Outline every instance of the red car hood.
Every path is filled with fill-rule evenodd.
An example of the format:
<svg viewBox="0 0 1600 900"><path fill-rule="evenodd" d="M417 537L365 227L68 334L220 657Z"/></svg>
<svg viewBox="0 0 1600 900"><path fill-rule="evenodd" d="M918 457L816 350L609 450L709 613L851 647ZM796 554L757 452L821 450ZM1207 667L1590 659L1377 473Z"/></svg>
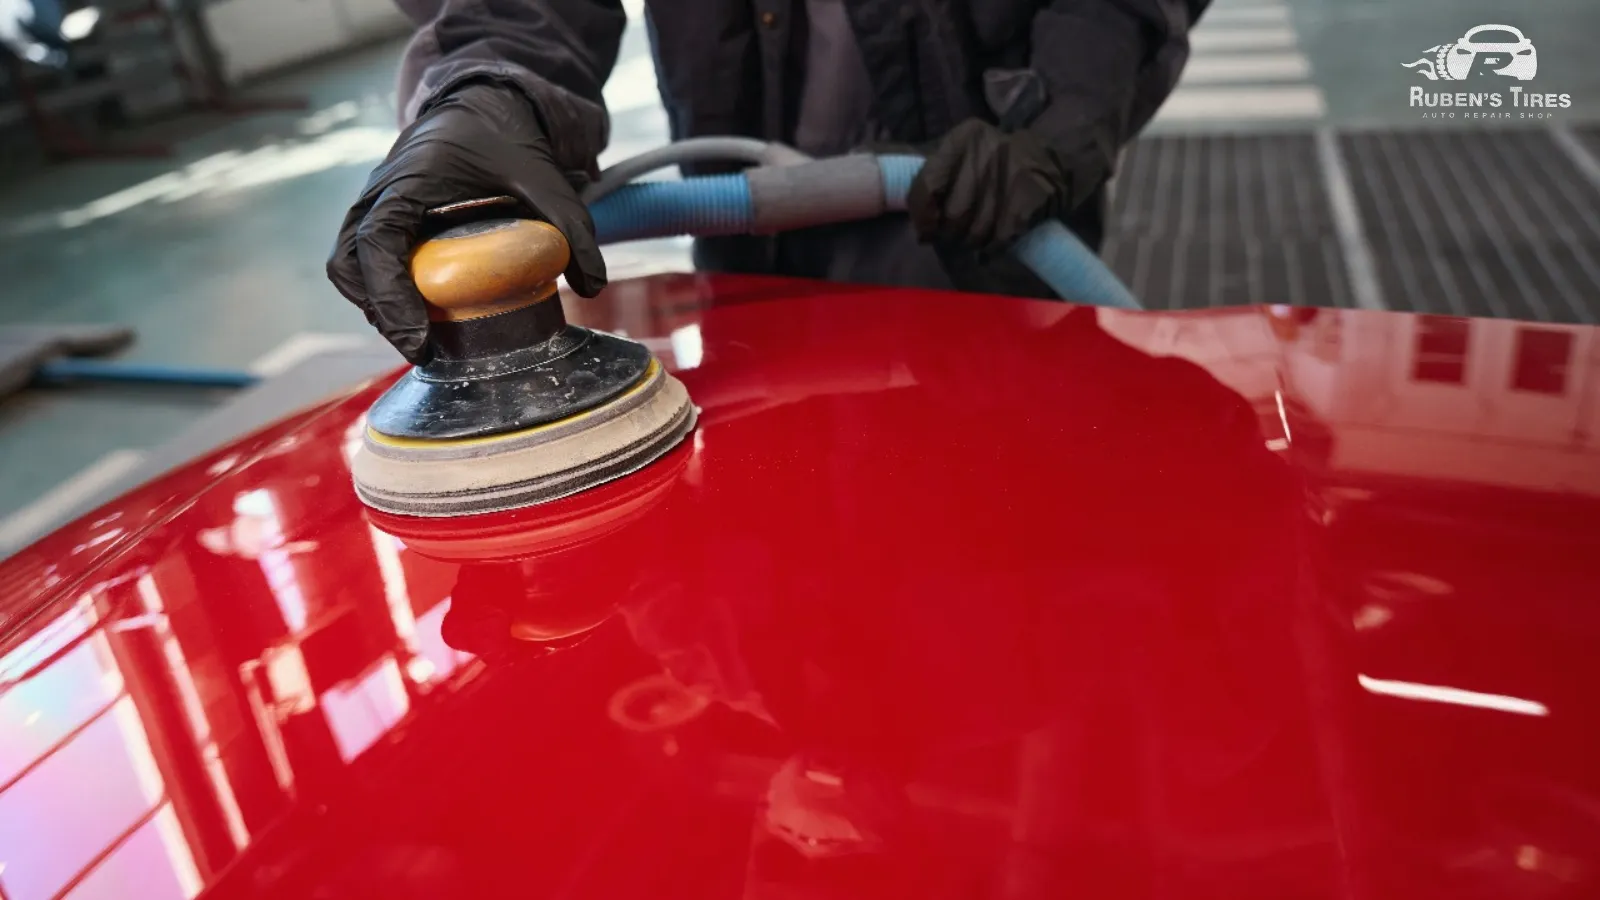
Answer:
<svg viewBox="0 0 1600 900"><path fill-rule="evenodd" d="M1 567L0 882L7 900L61 897L1018 898L1579 898L1600 890L1600 331L1358 312L1257 309L1130 315L1024 301L767 280L670 277L620 284L574 310L589 324L645 338L685 381L703 412L693 439L644 472L572 499L517 513L445 522L373 517L353 497L346 468L375 384L210 455L64 529Z"/></svg>

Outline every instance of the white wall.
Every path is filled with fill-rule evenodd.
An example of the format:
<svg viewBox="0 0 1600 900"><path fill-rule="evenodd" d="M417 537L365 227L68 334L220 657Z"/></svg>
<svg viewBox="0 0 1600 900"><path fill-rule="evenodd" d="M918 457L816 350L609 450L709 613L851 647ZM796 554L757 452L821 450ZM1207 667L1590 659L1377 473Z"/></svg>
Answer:
<svg viewBox="0 0 1600 900"><path fill-rule="evenodd" d="M222 0L205 6L205 14L215 42L224 57L227 77L232 82L391 34L405 34L412 26L391 0Z"/></svg>

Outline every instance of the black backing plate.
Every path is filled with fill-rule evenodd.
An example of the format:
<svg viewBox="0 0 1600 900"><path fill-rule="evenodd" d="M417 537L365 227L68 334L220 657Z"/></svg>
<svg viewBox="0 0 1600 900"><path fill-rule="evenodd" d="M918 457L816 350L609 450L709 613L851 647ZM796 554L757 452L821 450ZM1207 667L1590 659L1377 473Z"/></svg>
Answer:
<svg viewBox="0 0 1600 900"><path fill-rule="evenodd" d="M452 379L430 379L414 368L383 394L368 412L367 424L380 433L394 437L433 440L452 440L493 435L529 428L576 414L602 405L638 383L647 371L653 357L642 344L597 332L587 332L588 339L571 352L512 373L487 377Z"/></svg>

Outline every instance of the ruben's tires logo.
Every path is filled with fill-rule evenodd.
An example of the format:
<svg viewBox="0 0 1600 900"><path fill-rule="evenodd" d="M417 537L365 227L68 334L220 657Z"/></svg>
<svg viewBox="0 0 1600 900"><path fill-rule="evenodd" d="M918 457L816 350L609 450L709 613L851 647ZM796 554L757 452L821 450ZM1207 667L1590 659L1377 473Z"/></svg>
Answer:
<svg viewBox="0 0 1600 900"><path fill-rule="evenodd" d="M1412 63L1403 64L1405 68L1417 70L1429 80L1464 80L1492 75L1530 81L1537 73L1537 51L1531 41L1516 27L1501 25L1481 25L1471 29L1458 41L1429 48L1426 55Z"/></svg>
<svg viewBox="0 0 1600 900"><path fill-rule="evenodd" d="M1409 92L1409 106L1430 110L1423 115L1429 118L1552 118L1554 110L1571 108L1571 94L1534 92L1520 83L1532 81L1538 73L1539 57L1532 40L1514 26L1495 24L1473 26L1458 40L1429 48L1420 59L1401 65L1433 82L1457 82L1462 90L1451 91L1431 90L1423 86L1413 86Z"/></svg>

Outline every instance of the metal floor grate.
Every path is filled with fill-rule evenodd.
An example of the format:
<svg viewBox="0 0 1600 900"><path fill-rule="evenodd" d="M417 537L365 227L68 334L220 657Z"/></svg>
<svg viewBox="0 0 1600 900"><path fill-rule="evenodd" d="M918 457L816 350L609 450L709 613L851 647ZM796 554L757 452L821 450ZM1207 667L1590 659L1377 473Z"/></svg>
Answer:
<svg viewBox="0 0 1600 900"><path fill-rule="evenodd" d="M1343 135L1340 142L1387 307L1455 315L1483 315L1556 322L1594 322L1600 306L1600 190L1588 180L1548 132L1531 130L1490 132L1440 131L1429 133L1371 133Z"/></svg>
<svg viewBox="0 0 1600 900"><path fill-rule="evenodd" d="M1105 259L1150 309L1175 309L1270 303L1325 306L1351 306L1351 297L1312 135L1152 137L1135 142L1122 162L1115 191Z"/></svg>
<svg viewBox="0 0 1600 900"><path fill-rule="evenodd" d="M1600 318L1600 189L1549 130L1441 130L1424 132L1359 132L1338 136L1338 144L1383 303L1396 310L1562 322L1594 322ZM1267 303L1350 307L1353 298L1313 135L1260 136L1194 136L1145 138L1131 147L1119 173L1105 258L1151 309L1172 309ZM1600 160L1600 126L1577 130L1575 143Z"/></svg>
<svg viewBox="0 0 1600 900"><path fill-rule="evenodd" d="M1575 133L1580 141L1594 158L1600 161L1600 125L1577 129Z"/></svg>

